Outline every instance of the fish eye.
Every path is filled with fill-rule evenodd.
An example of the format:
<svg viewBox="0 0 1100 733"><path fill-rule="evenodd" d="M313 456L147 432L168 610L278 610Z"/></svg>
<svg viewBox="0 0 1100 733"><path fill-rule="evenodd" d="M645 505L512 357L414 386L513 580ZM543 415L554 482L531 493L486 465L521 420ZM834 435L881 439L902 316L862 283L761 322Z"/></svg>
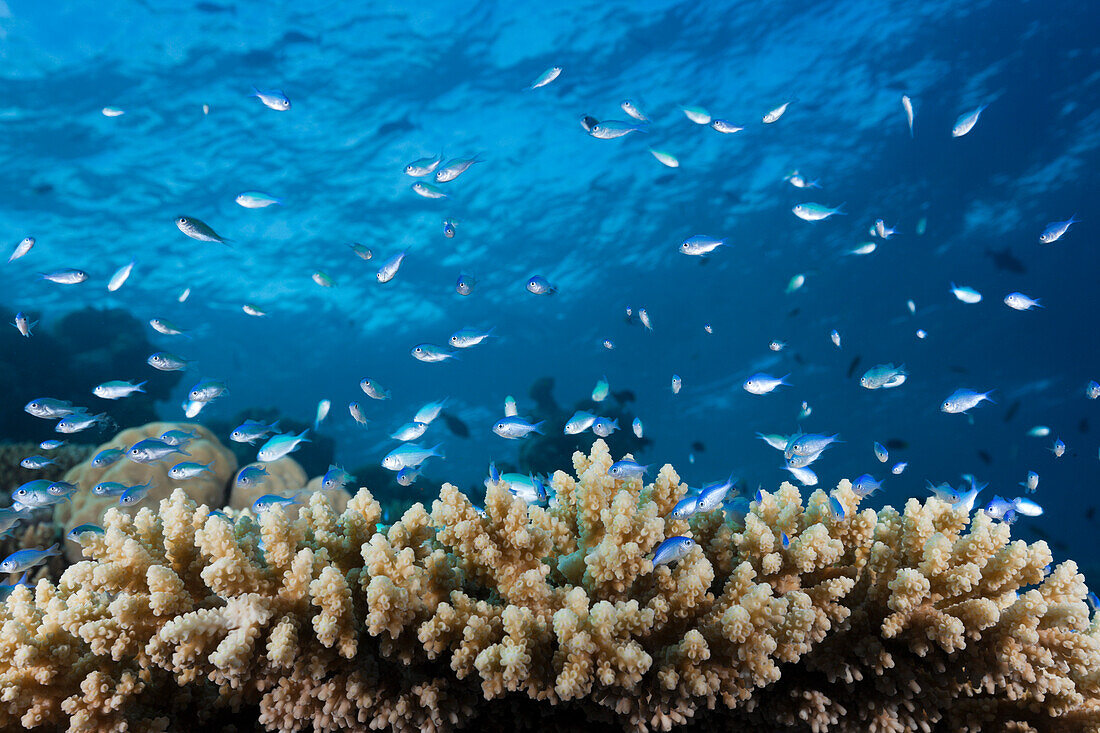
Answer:
<svg viewBox="0 0 1100 733"><path fill-rule="evenodd" d="M181 224L185 224L187 221L186 217L178 217L177 222Z"/></svg>

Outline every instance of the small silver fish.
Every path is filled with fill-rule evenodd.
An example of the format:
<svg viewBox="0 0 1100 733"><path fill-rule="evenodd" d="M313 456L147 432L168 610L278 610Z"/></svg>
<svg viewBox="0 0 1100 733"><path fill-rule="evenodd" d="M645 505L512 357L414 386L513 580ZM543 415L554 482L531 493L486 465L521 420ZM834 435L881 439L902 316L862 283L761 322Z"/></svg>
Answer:
<svg viewBox="0 0 1100 733"><path fill-rule="evenodd" d="M34 549L20 550L9 555L0 564L0 572L7 573L22 573L46 562L48 558L61 555L60 547L57 543L44 550Z"/></svg>
<svg viewBox="0 0 1100 733"><path fill-rule="evenodd" d="M8 263L23 257L34 247L36 240L34 237L26 237L16 244L11 255L9 256Z"/></svg>
<svg viewBox="0 0 1100 733"><path fill-rule="evenodd" d="M268 108L278 111L288 111L291 107L291 103L288 97L280 90L262 91L253 86L253 94L249 96L258 98Z"/></svg>
<svg viewBox="0 0 1100 733"><path fill-rule="evenodd" d="M674 395L679 393L682 387L682 381L680 376L674 373L671 380L671 390Z"/></svg>
<svg viewBox="0 0 1100 733"><path fill-rule="evenodd" d="M444 166L435 171L434 177L436 182L441 183L449 182L455 179L476 163L481 162L480 157L476 156L471 159L454 159L450 161Z"/></svg>
<svg viewBox="0 0 1100 733"><path fill-rule="evenodd" d="M297 450L302 442L310 442L306 436L308 428L296 435L292 433L280 434L271 437L258 452L257 460L263 462L269 462L277 460Z"/></svg>
<svg viewBox="0 0 1100 733"><path fill-rule="evenodd" d="M407 253L406 249L392 256L384 262L376 273L376 277L379 283L386 283L392 280L396 275Z"/></svg>
<svg viewBox="0 0 1100 733"><path fill-rule="evenodd" d="M681 106L680 109L689 120L697 124L706 125L710 123L712 118L709 112L704 108L700 106Z"/></svg>
<svg viewBox="0 0 1100 733"><path fill-rule="evenodd" d="M657 547L652 562L654 568L659 566L676 562L687 556L696 545L695 541L689 537L679 536L675 536L666 539Z"/></svg>
<svg viewBox="0 0 1100 733"><path fill-rule="evenodd" d="M477 282L472 276L465 274L460 274L456 282L456 291L459 295L466 296L470 295Z"/></svg>
<svg viewBox="0 0 1100 733"><path fill-rule="evenodd" d="M352 242L347 244L357 256L366 261L368 261L372 259L374 255L372 249L357 242Z"/></svg>
<svg viewBox="0 0 1100 733"><path fill-rule="evenodd" d="M418 182L411 185L412 190L419 195L425 198L436 199L447 198L446 194L435 186L431 184Z"/></svg>
<svg viewBox="0 0 1100 733"><path fill-rule="evenodd" d="M164 459L173 454L191 455L181 447L156 438L147 438L138 442L126 452L126 457L133 462L145 464L157 462Z"/></svg>
<svg viewBox="0 0 1100 733"><path fill-rule="evenodd" d="M765 114L762 118L762 122L765 124L772 124L782 117L791 102L787 102Z"/></svg>
<svg viewBox="0 0 1100 733"><path fill-rule="evenodd" d="M212 466L214 462L212 461L206 464L202 464L195 462L182 462L175 465L168 471L168 475L173 479L182 480L190 479L205 473L213 474Z"/></svg>
<svg viewBox="0 0 1100 733"><path fill-rule="evenodd" d="M640 418L636 417L633 421L632 425L632 429L634 434L638 439L642 439L644 430L643 424Z"/></svg>
<svg viewBox="0 0 1100 733"><path fill-rule="evenodd" d="M496 422L493 426L492 431L499 436L508 439L517 439L522 438L532 433L542 434L542 428L544 421L534 423L530 423L519 417L506 417Z"/></svg>
<svg viewBox="0 0 1100 733"><path fill-rule="evenodd" d="M630 100L624 100L620 105L621 109L631 117L641 122L648 122L648 119L642 112L635 103Z"/></svg>
<svg viewBox="0 0 1100 733"><path fill-rule="evenodd" d="M38 321L31 322L27 316L24 313L20 312L15 315L14 320L12 325L17 328L21 335L28 338L33 335L32 332L33 327L37 325Z"/></svg>
<svg viewBox="0 0 1100 733"><path fill-rule="evenodd" d="M790 384L785 381L789 374L782 377L774 377L765 373L756 373L749 378L743 385L744 389L751 394L760 395L766 394L771 392L780 386Z"/></svg>
<svg viewBox="0 0 1100 733"><path fill-rule="evenodd" d="M85 282L88 278L87 273L79 269L65 268L49 273L40 273L40 278L59 284L71 285Z"/></svg>
<svg viewBox="0 0 1100 733"><path fill-rule="evenodd" d="M159 333L166 335L188 335L187 333L170 322L166 320L158 318L154 318L149 321L150 326Z"/></svg>
<svg viewBox="0 0 1100 733"><path fill-rule="evenodd" d="M75 413L61 419L55 426L55 431L61 433L70 434L82 431L97 425L106 426L112 423L111 419L104 413L92 415L85 413Z"/></svg>
<svg viewBox="0 0 1100 733"><path fill-rule="evenodd" d="M945 413L954 414L965 413L976 406L983 401L987 401L994 402L988 396L993 390L984 393L980 393L966 388L959 388L948 397L941 405L941 411Z"/></svg>
<svg viewBox="0 0 1100 733"><path fill-rule="evenodd" d="M432 173L443 160L443 156L441 152L439 156L431 156L419 159L405 166L404 173L412 177L423 177Z"/></svg>
<svg viewBox="0 0 1100 733"><path fill-rule="evenodd" d="M555 66L548 69L538 76L534 82L526 89L531 90L540 88L549 84L558 78L564 69L559 66Z"/></svg>
<svg viewBox="0 0 1100 733"><path fill-rule="evenodd" d="M111 292L117 291L128 279L136 262L135 260L131 260L128 264L123 266L113 274L108 283L107 289Z"/></svg>
<svg viewBox="0 0 1100 733"><path fill-rule="evenodd" d="M406 423L399 427L395 432L391 433L390 438L405 442L419 439L427 429L428 425L424 423L414 421Z"/></svg>
<svg viewBox="0 0 1100 733"><path fill-rule="evenodd" d="M411 349L410 354L419 361L431 363L441 362L450 359L458 359L457 355L448 351L443 347L428 343L421 343Z"/></svg>
<svg viewBox="0 0 1100 733"><path fill-rule="evenodd" d="M822 204L813 202L799 203L791 209L796 216L806 221L813 222L824 220L836 215L844 215L847 213L842 210L843 204L834 208L831 208Z"/></svg>
<svg viewBox="0 0 1100 733"><path fill-rule="evenodd" d="M726 243L726 239L719 239L705 235L700 235L696 234L686 239L680 244L680 250L684 255L705 256Z"/></svg>
<svg viewBox="0 0 1100 733"><path fill-rule="evenodd" d="M574 414L567 422L564 427L564 434L569 435L575 435L583 432L592 426L597 417L592 413L584 410L577 410Z"/></svg>
<svg viewBox="0 0 1100 733"><path fill-rule="evenodd" d="M913 126L914 122L914 112L911 100L908 95L902 95L901 102L905 112L909 131L912 139L914 134L914 130Z"/></svg>
<svg viewBox="0 0 1100 733"><path fill-rule="evenodd" d="M364 427L368 427L369 421L364 414L360 403L356 402L351 402L349 405L349 412L355 421L355 422Z"/></svg>
<svg viewBox="0 0 1100 733"><path fill-rule="evenodd" d="M145 393L144 387L147 382L144 381L137 384L125 381L117 380L112 380L96 386L92 391L94 395L103 399L115 400L126 397L135 393Z"/></svg>
<svg viewBox="0 0 1100 733"><path fill-rule="evenodd" d="M717 118L711 120L710 127L719 133L730 134L738 132L744 129L744 127L736 125L726 120Z"/></svg>
<svg viewBox="0 0 1100 733"><path fill-rule="evenodd" d="M624 459L613 464L608 470L607 475L620 480L627 480L633 478L641 478L648 469L648 465L642 465L632 460Z"/></svg>
<svg viewBox="0 0 1100 733"><path fill-rule="evenodd" d="M147 359L147 363L151 366L161 371L177 371L186 369L189 360L183 358L167 352L156 352Z"/></svg>
<svg viewBox="0 0 1100 733"><path fill-rule="evenodd" d="M626 122L614 120L604 120L592 126L589 132L590 136L598 139L605 140L616 139L635 132L647 133L648 123L638 123L634 124Z"/></svg>
<svg viewBox="0 0 1100 733"><path fill-rule="evenodd" d="M951 133L952 137L962 137L971 131L976 124L981 114L988 105L983 105L978 108L970 112L960 115L953 127Z"/></svg>
<svg viewBox="0 0 1100 733"><path fill-rule="evenodd" d="M360 387L364 393L373 399L378 400L383 400L391 398L391 392L375 380L369 378L365 378L360 381Z"/></svg>
<svg viewBox="0 0 1100 733"><path fill-rule="evenodd" d="M1080 222L1073 214L1068 220L1050 223L1040 236L1040 242L1048 244L1057 241L1066 233L1072 224Z"/></svg>
<svg viewBox="0 0 1100 733"><path fill-rule="evenodd" d="M189 237L198 241L221 243L225 243L228 241L216 233L211 227L195 217L185 216L180 216L175 219L176 227L184 234Z"/></svg>
<svg viewBox="0 0 1100 733"><path fill-rule="evenodd" d="M19 465L24 468L34 470L38 470L55 464L53 460L39 455L33 455L22 459Z"/></svg>
<svg viewBox="0 0 1100 733"><path fill-rule="evenodd" d="M452 347L457 348L469 348L478 345L483 341L493 335L494 328L491 328L487 331L482 331L478 329L470 327L466 327L457 331L451 336L449 341Z"/></svg>
<svg viewBox="0 0 1100 733"><path fill-rule="evenodd" d="M593 422L591 426L592 432L599 437L604 438L608 437L619 428L617 419L611 419L604 417L597 417Z"/></svg>
<svg viewBox="0 0 1100 733"><path fill-rule="evenodd" d="M544 277L540 275L534 275L526 282L526 289L533 294L538 295L552 295L557 292L557 288L553 285Z"/></svg>
<svg viewBox="0 0 1100 733"><path fill-rule="evenodd" d="M249 316L258 317L264 317L268 314L256 305L247 303L242 306L242 311Z"/></svg>
<svg viewBox="0 0 1100 733"><path fill-rule="evenodd" d="M278 199L262 192L248 191L240 194L235 198L235 202L242 207L251 209L264 208L273 205L280 205L283 203Z"/></svg>
<svg viewBox="0 0 1100 733"><path fill-rule="evenodd" d="M1004 297L1004 303L1012 309L1020 311L1029 310L1034 307L1043 307L1038 299L1033 299L1019 292L1013 292Z"/></svg>

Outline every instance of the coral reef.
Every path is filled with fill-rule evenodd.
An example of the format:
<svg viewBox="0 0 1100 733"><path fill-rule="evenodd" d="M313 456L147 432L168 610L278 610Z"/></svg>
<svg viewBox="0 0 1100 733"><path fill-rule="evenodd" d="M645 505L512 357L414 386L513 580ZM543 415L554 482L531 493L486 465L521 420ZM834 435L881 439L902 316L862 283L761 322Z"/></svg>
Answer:
<svg viewBox="0 0 1100 733"><path fill-rule="evenodd" d="M152 506L169 495L174 487L184 487L188 496L213 507L223 506L227 482L237 469L236 459L206 427L192 423L154 422L121 431L109 441L97 447L86 461L74 467L65 474L64 480L79 484L81 489L67 502L56 505L53 519L63 526L66 533L75 526L86 523L99 523L101 514L110 507L119 505L118 497L100 497L91 492L92 486L103 481L113 481L128 485L151 483L151 488L143 503ZM95 467L90 463L96 453L109 448L128 449L142 439L156 437L173 428L198 435L184 449L190 456L183 454L153 463L135 463L125 457L106 467ZM187 480L177 480L169 477L168 472L175 464L184 461L206 464L212 462L211 471ZM70 542L65 551L70 560L76 562L81 554ZM123 510L132 513L137 509L130 507Z"/></svg>
<svg viewBox="0 0 1100 733"><path fill-rule="evenodd" d="M718 510L679 521L667 516L687 488L667 465L651 484L610 479L608 446L597 440L589 455L574 454L574 476L556 472L550 508L529 507L500 484L489 486L482 514L455 487L444 485L430 512L417 503L383 533L375 531L381 508L365 488L338 514L318 492L294 521L280 510L222 518L180 492L131 516L113 508L104 516L105 535L85 539L84 560L66 570L59 583L16 589L0 611L0 727L68 726L69 731L173 729L252 710L266 730L576 729L587 722L640 731L686 726L749 731L1100 730L1100 619L1089 617L1084 582L1071 561L1052 568L1046 544L1011 541L1009 526L936 500L908 501L903 509L861 510L847 480L833 492L846 511L835 517L822 490L804 497L790 484L759 495L740 525ZM678 563L653 568L649 555L664 538L689 533L697 544Z"/></svg>

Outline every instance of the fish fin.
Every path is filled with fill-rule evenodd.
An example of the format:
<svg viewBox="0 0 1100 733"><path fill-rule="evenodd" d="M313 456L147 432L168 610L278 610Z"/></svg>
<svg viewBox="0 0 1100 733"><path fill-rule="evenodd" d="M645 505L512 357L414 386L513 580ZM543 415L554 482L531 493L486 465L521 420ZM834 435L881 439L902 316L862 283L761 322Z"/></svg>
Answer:
<svg viewBox="0 0 1100 733"><path fill-rule="evenodd" d="M445 460L445 455L442 449L443 445L442 443L438 443L431 448L431 452L437 457Z"/></svg>
<svg viewBox="0 0 1100 733"><path fill-rule="evenodd" d="M541 428L545 424L545 420L535 423L532 427L532 431L540 434L540 435L544 434Z"/></svg>
<svg viewBox="0 0 1100 733"><path fill-rule="evenodd" d="M145 393L145 390L142 388L147 384L147 380L139 383L140 384L135 385L135 391Z"/></svg>
<svg viewBox="0 0 1100 733"><path fill-rule="evenodd" d="M50 555L61 555L60 547L59 543L55 543L49 547L45 552Z"/></svg>

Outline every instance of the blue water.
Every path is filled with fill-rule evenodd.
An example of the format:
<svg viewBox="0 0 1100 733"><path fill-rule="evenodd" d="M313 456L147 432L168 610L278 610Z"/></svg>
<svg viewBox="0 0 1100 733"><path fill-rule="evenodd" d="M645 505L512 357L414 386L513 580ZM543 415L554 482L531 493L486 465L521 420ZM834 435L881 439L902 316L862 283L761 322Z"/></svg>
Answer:
<svg viewBox="0 0 1100 733"><path fill-rule="evenodd" d="M649 442L636 451L642 463L673 463L692 486L736 472L751 489L785 480L781 457L754 433L838 432L844 441L813 464L825 488L866 471L881 479L896 460L909 464L871 504L925 495L924 485L973 473L994 492L1013 497L1029 469L1038 472L1044 516L1016 524L1021 537L1049 536L1058 554L1092 563L1100 401L1086 400L1085 384L1100 377L1096 329L1096 171L1100 166L1098 11L1074 2L861 2L488 4L471 2L247 4L0 3L0 231L11 245L30 234L39 241L28 257L0 267L0 304L41 317L40 336L67 313L90 306L124 308L141 321L163 317L193 332L190 341L145 330L151 345L198 360L155 411L176 420L187 388L203 376L227 379L232 394L207 406L199 420L223 422L263 405L306 423L323 397L334 405L320 432L336 440L336 460L347 467L374 464L395 444L385 436L428 401L448 396L448 412L470 427L465 439L434 423L423 442L444 442L448 458L426 464L424 485L478 486L490 458L524 468L519 445L489 432L510 393L532 415L531 383L552 376L556 400L567 415L605 374L613 391L631 390ZM442 151L449 157L484 157L433 201L414 195L405 164ZM442 364L417 363L408 351L468 325L495 328L499 337ZM626 119L618 104L629 97L652 118L649 133L602 141L586 135L579 118ZM905 363L912 376L898 389L866 391L857 382L864 370L881 362ZM957 386L996 391L969 416L943 414L938 406ZM172 224L179 214L198 217L232 240L231 247L188 240ZM746 129L728 136L688 121L677 105L700 105ZM729 239L705 263L677 252L681 240L699 232ZM843 206L848 215L810 224L795 217L790 207L807 200ZM756 370L790 375L791 386L762 397L740 386ZM73 378L49 395L112 410L89 393L99 380ZM35 280L35 272L82 267L92 278L74 287ZM274 112L249 95L253 86L286 91L293 109ZM36 344L11 330L2 342L15 371ZM285 205L249 211L233 201L245 189L271 193ZM395 280L382 286L373 275L380 261L402 249L409 253ZM1037 241L1048 221L1083 218L1055 245ZM1045 309L1018 313L1001 302L1013 290L1040 298ZM957 116L989 104L968 136L950 137ZM368 375L392 390L392 400L374 403L357 386ZM965 306L948 292L952 280L983 292L981 304ZM132 257L138 260L129 282L112 295L105 281ZM797 190L782 179L793 168L821 181L822 190ZM553 297L534 297L523 286L536 273L560 289ZM2 410L13 414L38 393L5 389ZM22 416L12 440L49 435L32 417ZM545 68L562 65L561 77L542 89L523 91ZM366 432L347 415L350 400L363 402L372 426ZM873 459L872 441L899 441L886 466ZM478 278L474 294L463 299L453 288L460 271ZM878 217L899 229L889 242L867 236ZM647 309L654 331L625 321L626 307ZM682 166L668 169L646 152L650 145L677 155ZM140 359L115 379L158 377ZM362 262L345 246L355 240L374 249L375 260ZM910 138L900 98L915 100L915 135ZM763 126L761 115L793 99L780 121ZM324 290L310 279L316 269L330 273L337 286ZM880 243L869 257L844 254L866 240ZM805 287L788 295L786 284L798 272L806 275ZM453 240L441 234L445 217L460 222ZM1069 446L1060 460L1048 450L1056 436ZM261 320L240 312L250 302L269 313ZM1035 425L1051 426L1049 438L1027 437ZM669 389L674 372L684 380L679 395Z"/></svg>

